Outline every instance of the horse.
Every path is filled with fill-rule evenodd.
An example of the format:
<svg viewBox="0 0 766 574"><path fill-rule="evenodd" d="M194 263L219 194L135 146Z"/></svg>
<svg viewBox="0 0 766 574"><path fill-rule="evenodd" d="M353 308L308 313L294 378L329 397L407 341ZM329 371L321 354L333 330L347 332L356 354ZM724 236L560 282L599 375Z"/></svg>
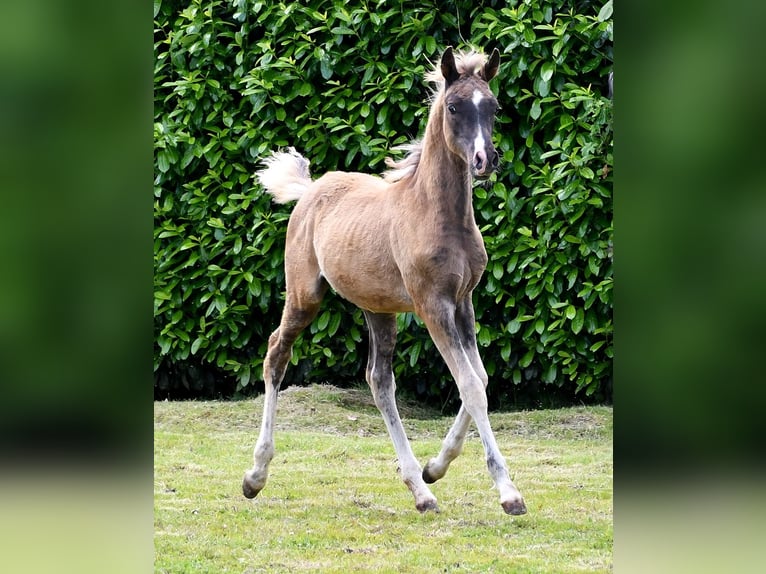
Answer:
<svg viewBox="0 0 766 574"><path fill-rule="evenodd" d="M487 83L498 73L500 54L495 48L490 57L478 52L460 52L448 47L426 78L435 84L427 123L423 137L408 146L408 154L400 161L386 160L389 169L382 177L334 170L312 181L308 161L293 148L271 154L255 176L277 204L297 201L288 221L284 259L286 298L279 326L270 336L263 366L265 393L261 430L253 452L254 466L245 473L242 489L246 498L253 498L264 488L274 453L273 433L278 393L296 338L312 321L328 288L362 309L370 333L366 379L394 446L403 483L411 490L418 512L439 511L436 498L427 485L443 477L452 461L460 454L472 419L477 427L485 452L487 468L500 495L500 503L506 514L521 515L527 511L523 498L513 483L489 422L486 391L488 376L478 351L472 294L489 260L473 212L472 179L485 180L498 168L499 156L491 140L498 103ZM422 469L412 451L397 409L392 362L397 331L396 313L414 312L421 318L457 385L462 405L437 454Z"/></svg>

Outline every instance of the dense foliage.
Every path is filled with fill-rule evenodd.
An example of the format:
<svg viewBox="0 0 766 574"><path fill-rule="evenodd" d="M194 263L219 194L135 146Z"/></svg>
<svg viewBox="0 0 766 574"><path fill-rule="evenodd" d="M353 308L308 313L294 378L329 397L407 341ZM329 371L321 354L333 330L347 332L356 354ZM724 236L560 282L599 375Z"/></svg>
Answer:
<svg viewBox="0 0 766 574"><path fill-rule="evenodd" d="M251 177L262 157L278 147L293 145L310 160L314 175L336 169L380 173L392 147L418 137L426 122L429 89L422 76L447 45L501 50L501 72L491 85L502 107L495 129L495 142L504 162L493 184L475 189L475 210L491 261L475 295L479 344L491 379L489 395L494 404L546 403L551 397L602 400L611 398L612 324L612 103L607 97L607 78L612 66L612 2L546 0L439 3L371 0L310 0L304 3L239 0L155 0L155 394L225 395L262 388L261 367L269 334L278 325L285 287L282 266L285 229L291 206L274 206ZM361 313L351 304L329 294L317 319L296 343L287 381L362 382L367 353L366 330ZM458 394L446 368L416 316L401 316L395 372L399 385L436 403L453 406Z"/></svg>

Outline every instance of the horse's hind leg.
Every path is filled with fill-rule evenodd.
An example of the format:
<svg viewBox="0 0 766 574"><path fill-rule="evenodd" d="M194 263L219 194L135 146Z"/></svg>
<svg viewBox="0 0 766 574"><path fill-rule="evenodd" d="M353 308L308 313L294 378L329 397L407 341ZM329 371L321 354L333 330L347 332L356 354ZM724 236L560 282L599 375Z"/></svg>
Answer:
<svg viewBox="0 0 766 574"><path fill-rule="evenodd" d="M280 326L270 335L267 354L263 366L265 389L264 407L260 433L254 451L254 466L245 473L242 487L244 495L248 498L253 498L264 488L268 474L268 467L274 455L273 431L278 392L289 360L291 356L293 343L302 330L309 325L316 315L327 285L321 277L317 277L311 288L299 294L288 290L287 300L283 311Z"/></svg>
<svg viewBox="0 0 766 574"><path fill-rule="evenodd" d="M423 480L421 468L412 451L399 415L395 399L395 382L392 370L392 360L396 337L396 316L392 314L378 314L364 311L369 328L370 342L368 363L366 373L367 381L372 391L375 403L382 415L391 438L398 458L401 478L411 491L415 499L416 507L421 513L430 510L438 511L436 499Z"/></svg>

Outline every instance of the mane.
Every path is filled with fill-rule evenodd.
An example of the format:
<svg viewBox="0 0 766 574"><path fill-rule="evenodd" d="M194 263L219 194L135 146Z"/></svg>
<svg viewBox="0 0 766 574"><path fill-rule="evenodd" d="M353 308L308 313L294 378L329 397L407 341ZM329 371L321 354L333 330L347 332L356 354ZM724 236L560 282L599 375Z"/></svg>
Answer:
<svg viewBox="0 0 766 574"><path fill-rule="evenodd" d="M385 163L390 169L383 173L383 178L390 183L394 183L414 174L419 164L422 152L422 140L416 140L408 144L394 147L391 151L404 151L408 154L398 162L390 158L385 158ZM487 62L487 55L473 51L463 52L458 50L454 55L456 67L460 75L470 75L477 74ZM425 75L425 79L434 85L430 100L431 109L443 97L445 81L441 71L440 62L433 63L431 68Z"/></svg>
<svg viewBox="0 0 766 574"><path fill-rule="evenodd" d="M487 62L487 55L473 51L466 52L456 51L454 57L457 70L460 75L470 75L477 74ZM432 64L432 69L426 73L425 78L436 85L435 95L442 91L444 86L444 79L442 75L440 63Z"/></svg>
<svg viewBox="0 0 766 574"><path fill-rule="evenodd" d="M398 161L388 158L385 159L385 163L390 169L383 173L383 177L387 182L392 183L399 181L414 173L419 163L422 151L422 140L416 140L408 144L394 147L391 151L403 151L408 152L404 158Z"/></svg>

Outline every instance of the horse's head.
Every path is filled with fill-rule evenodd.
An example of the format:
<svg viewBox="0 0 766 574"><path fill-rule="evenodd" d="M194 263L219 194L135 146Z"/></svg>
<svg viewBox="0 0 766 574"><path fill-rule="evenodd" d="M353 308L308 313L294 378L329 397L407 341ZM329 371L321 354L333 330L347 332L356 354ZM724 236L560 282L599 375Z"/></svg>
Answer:
<svg viewBox="0 0 766 574"><path fill-rule="evenodd" d="M483 65L477 68L469 65L464 61L456 63L452 48L448 46L443 55L441 61L441 73L444 79L443 118L444 133L447 145L453 153L461 157L470 167L472 175L478 179L486 179L498 168L499 156L492 142L492 135L495 116L498 106L497 100L489 89L488 82L497 74L500 57L498 50L494 49L490 58L485 62L481 55Z"/></svg>

